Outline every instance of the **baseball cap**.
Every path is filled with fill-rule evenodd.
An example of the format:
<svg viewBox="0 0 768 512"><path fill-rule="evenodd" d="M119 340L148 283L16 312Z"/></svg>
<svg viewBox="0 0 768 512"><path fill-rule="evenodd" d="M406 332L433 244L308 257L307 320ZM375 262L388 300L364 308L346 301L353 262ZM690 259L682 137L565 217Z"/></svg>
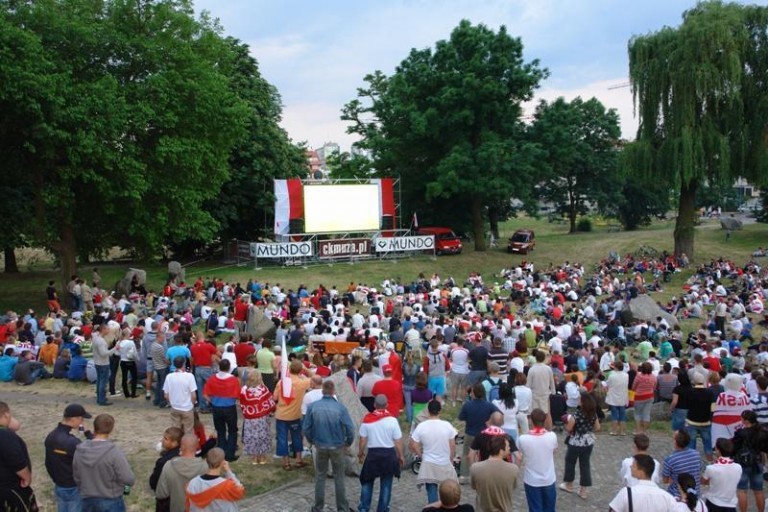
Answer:
<svg viewBox="0 0 768 512"><path fill-rule="evenodd" d="M93 416L86 411L82 405L78 404L69 404L65 409L63 414L64 418L81 417L89 419Z"/></svg>
<svg viewBox="0 0 768 512"><path fill-rule="evenodd" d="M693 383L696 385L701 385L705 384L706 380L705 376L703 374L699 373L695 373L693 379Z"/></svg>
<svg viewBox="0 0 768 512"><path fill-rule="evenodd" d="M382 372L385 373L392 373L393 370L391 365L390 364L386 364L382 366Z"/></svg>
<svg viewBox="0 0 768 512"><path fill-rule="evenodd" d="M395 346L393 342L387 342L385 348L388 350L394 350L395 348Z"/></svg>

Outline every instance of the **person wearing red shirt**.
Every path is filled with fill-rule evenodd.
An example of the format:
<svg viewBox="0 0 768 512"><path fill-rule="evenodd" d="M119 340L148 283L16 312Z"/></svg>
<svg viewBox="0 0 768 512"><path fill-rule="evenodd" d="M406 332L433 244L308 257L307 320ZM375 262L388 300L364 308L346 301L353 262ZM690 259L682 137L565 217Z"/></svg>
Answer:
<svg viewBox="0 0 768 512"><path fill-rule="evenodd" d="M214 356L219 356L215 344L207 341L202 333L198 332L196 342L190 346L190 350L198 392L198 402L200 409L200 413L209 413L210 409L206 401L202 400L202 395L205 384L209 378L213 375L212 365Z"/></svg>
<svg viewBox="0 0 768 512"><path fill-rule="evenodd" d="M402 359L401 358L394 349L394 344L388 342L386 347L390 350L390 354L388 363L392 368L392 379L400 383L404 382L403 381ZM391 349L388 348L391 344Z"/></svg>
<svg viewBox="0 0 768 512"><path fill-rule="evenodd" d="M238 367L248 367L248 358L252 355L256 353L256 349L253 343L246 340L242 340L234 347L234 351L237 362Z"/></svg>
<svg viewBox="0 0 768 512"><path fill-rule="evenodd" d="M248 294L244 294L235 299L234 304L234 317L233 317L235 325L241 337L245 334L247 322L247 318L249 307ZM238 357L238 366L244 366L240 364Z"/></svg>
<svg viewBox="0 0 768 512"><path fill-rule="evenodd" d="M373 386L371 395L376 396L383 393L387 398L387 409L390 414L396 417L399 415L404 406L403 390L402 383L393 379L393 369L391 365L387 364L382 366L383 379L376 382Z"/></svg>

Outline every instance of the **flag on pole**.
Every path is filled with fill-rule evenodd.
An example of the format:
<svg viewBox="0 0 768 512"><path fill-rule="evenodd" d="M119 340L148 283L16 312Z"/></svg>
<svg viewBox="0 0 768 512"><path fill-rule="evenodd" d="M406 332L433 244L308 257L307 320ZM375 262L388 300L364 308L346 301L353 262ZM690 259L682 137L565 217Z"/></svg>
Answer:
<svg viewBox="0 0 768 512"><path fill-rule="evenodd" d="M416 212L414 212L412 218L412 228L414 229L418 229L419 226Z"/></svg>
<svg viewBox="0 0 768 512"><path fill-rule="evenodd" d="M291 403L295 397L295 394L292 388L292 382L288 370L288 353L286 347L285 337L284 335L282 341L281 364L281 394L280 398L287 404Z"/></svg>

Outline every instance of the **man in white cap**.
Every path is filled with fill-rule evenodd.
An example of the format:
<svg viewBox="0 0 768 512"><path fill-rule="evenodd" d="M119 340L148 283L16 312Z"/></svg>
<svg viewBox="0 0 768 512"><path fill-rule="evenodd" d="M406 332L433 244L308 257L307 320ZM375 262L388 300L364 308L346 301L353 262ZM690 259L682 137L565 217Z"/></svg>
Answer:
<svg viewBox="0 0 768 512"><path fill-rule="evenodd" d="M392 378L398 382L402 383L403 379L402 364L402 360L400 356L395 349L395 345L392 341L388 341L385 346L385 350L388 355L388 358L385 364L389 364L392 368Z"/></svg>

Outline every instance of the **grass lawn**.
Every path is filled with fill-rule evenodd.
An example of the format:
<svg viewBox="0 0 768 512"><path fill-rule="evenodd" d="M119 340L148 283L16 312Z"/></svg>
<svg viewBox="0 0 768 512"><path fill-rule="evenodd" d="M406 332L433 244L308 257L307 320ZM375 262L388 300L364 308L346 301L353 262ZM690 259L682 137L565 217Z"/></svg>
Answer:
<svg viewBox="0 0 768 512"><path fill-rule="evenodd" d="M433 257L419 254L407 259L328 264L305 267L265 267L255 271L252 264L224 267L218 262L204 262L187 267L187 281L193 282L197 276L222 278L228 281L244 283L253 278L295 289L301 282L311 287L321 284L345 288L350 281L376 286L387 277L409 282L422 273L428 276L435 272L444 278L451 276L462 283L471 271L480 272L488 283L503 268L514 266L524 259L532 261L540 268L566 261L579 262L589 267L615 251L621 255L635 251L642 245L648 245L660 251L673 249L673 221L661 221L636 232L609 232L607 227L598 225L593 232L569 235L565 224L548 223L546 219L522 217L503 223L499 247L485 252L474 252L471 243L466 243L462 255ZM738 264L743 264L757 247L765 244L768 224L750 224L733 234L728 244L717 220L705 220L696 230L696 263L723 256L732 259ZM41 267L39 260L33 270L26 270L22 261L20 274L0 274L0 310L23 310L31 306L40 311L45 308L44 290L49 279L59 280L58 271ZM132 267L146 269L148 277L148 288L161 289L167 274L165 265L137 263L130 265L98 264L103 283L111 287ZM506 252L506 240L517 228L535 229L537 239L536 250L527 256L511 255ZM670 284L671 294L679 294L681 282L689 274L682 274ZM91 265L81 267L81 275L90 279ZM63 284L57 282L60 291Z"/></svg>

